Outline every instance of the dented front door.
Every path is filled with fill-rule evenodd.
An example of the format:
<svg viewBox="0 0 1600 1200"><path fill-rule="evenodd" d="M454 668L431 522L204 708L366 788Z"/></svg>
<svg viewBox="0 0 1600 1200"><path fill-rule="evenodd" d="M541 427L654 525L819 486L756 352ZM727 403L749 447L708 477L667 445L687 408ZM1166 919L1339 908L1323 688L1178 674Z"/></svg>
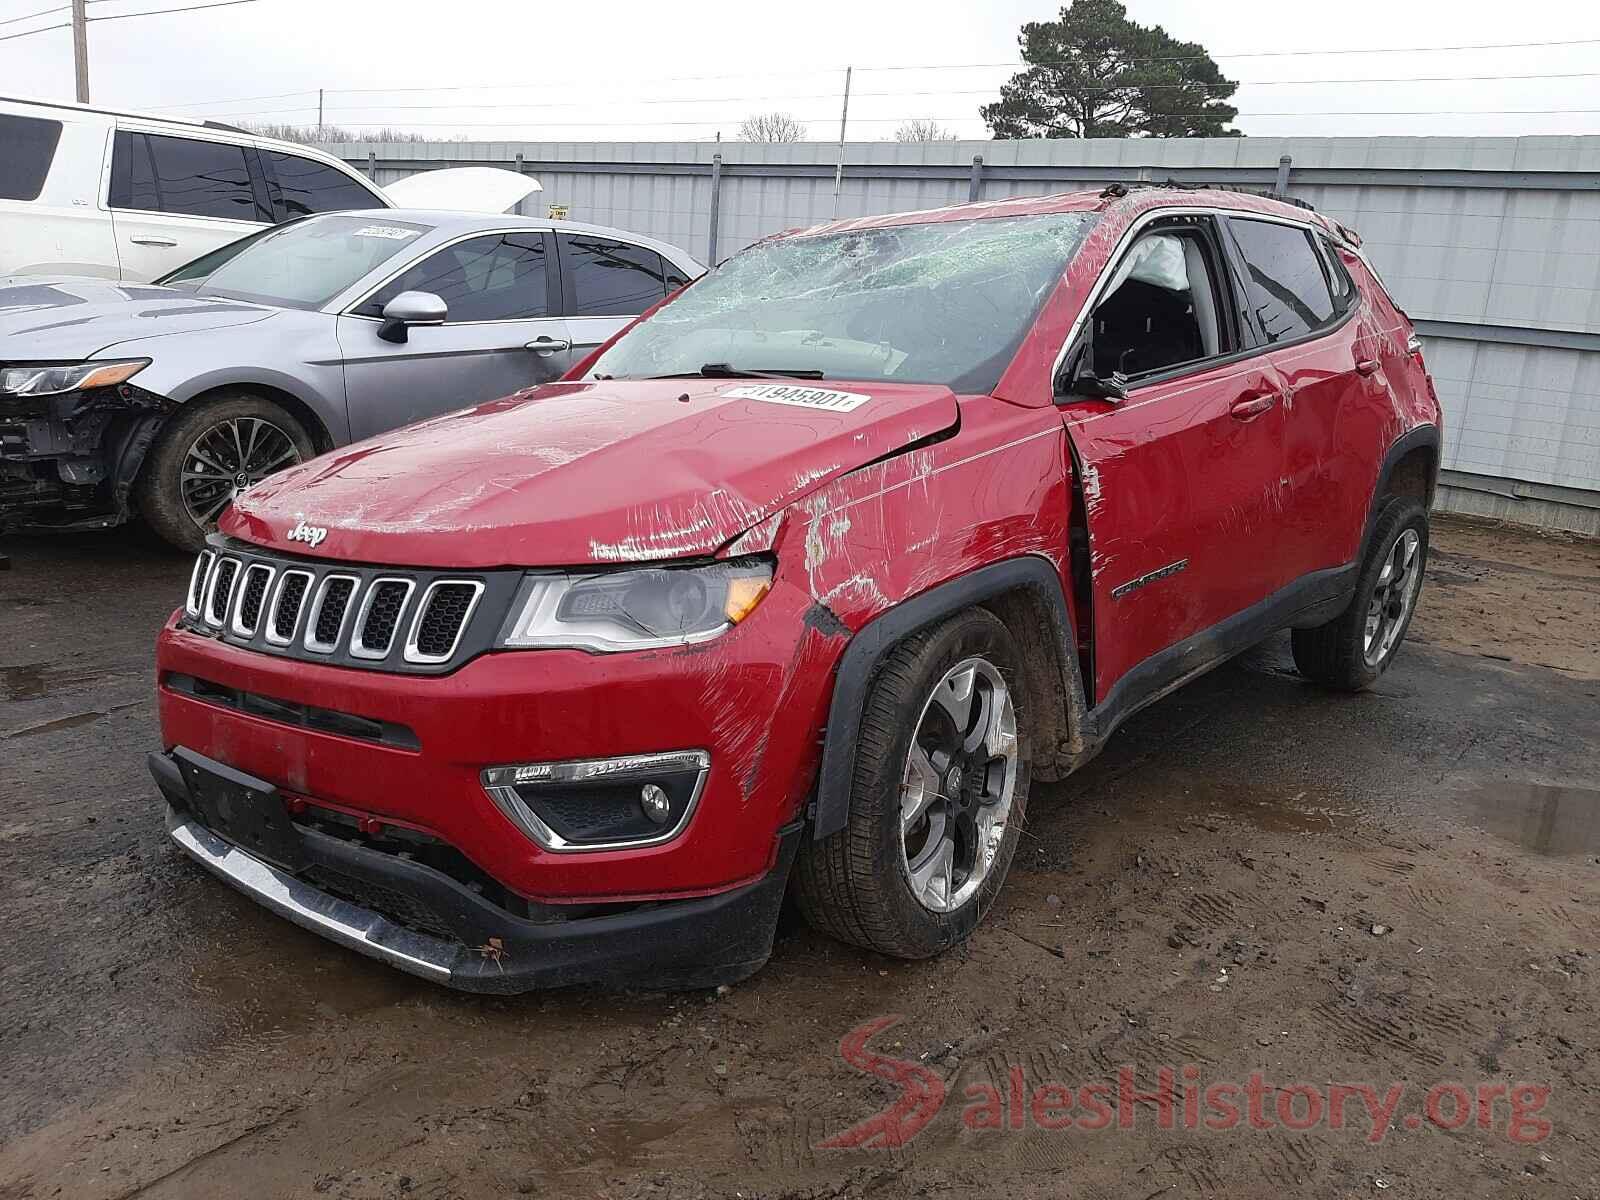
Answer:
<svg viewBox="0 0 1600 1200"><path fill-rule="evenodd" d="M1081 477L1089 538L1095 642L1094 703L1103 702L1115 686L1144 661L1233 617L1269 596L1280 571L1275 537L1282 500L1283 416L1278 379L1266 358L1258 356L1132 389L1126 401L1113 408L1104 400L1077 398L1062 409ZM1196 665L1205 658L1203 645L1195 646Z"/></svg>

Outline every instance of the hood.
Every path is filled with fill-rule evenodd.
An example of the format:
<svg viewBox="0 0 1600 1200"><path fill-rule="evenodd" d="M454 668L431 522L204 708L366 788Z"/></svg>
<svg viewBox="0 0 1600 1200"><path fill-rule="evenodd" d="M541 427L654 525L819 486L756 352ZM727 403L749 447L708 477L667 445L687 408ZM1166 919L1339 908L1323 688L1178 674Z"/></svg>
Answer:
<svg viewBox="0 0 1600 1200"><path fill-rule="evenodd" d="M384 191L398 208L455 211L496 214L504 213L530 195L543 189L534 177L495 167L461 167L422 171L383 186Z"/></svg>
<svg viewBox="0 0 1600 1200"><path fill-rule="evenodd" d="M266 319L280 310L239 301L195 296L185 290L88 278L18 276L0 279L0 360L80 359L93 356L121 343L170 334L211 331Z"/></svg>
<svg viewBox="0 0 1600 1200"><path fill-rule="evenodd" d="M932 385L696 379L553 384L376 437L283 472L243 494L221 522L222 532L291 553L306 553L305 543L286 539L299 522L328 531L315 554L346 561L455 569L634 562L710 554L741 533L828 480L956 425L959 411L950 389Z"/></svg>

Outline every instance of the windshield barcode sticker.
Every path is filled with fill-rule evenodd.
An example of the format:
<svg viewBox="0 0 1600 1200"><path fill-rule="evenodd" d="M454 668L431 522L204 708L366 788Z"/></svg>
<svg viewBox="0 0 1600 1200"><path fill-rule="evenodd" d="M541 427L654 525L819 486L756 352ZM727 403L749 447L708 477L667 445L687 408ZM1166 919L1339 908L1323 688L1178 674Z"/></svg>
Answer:
<svg viewBox="0 0 1600 1200"><path fill-rule="evenodd" d="M730 389L724 395L764 402L840 412L852 412L870 399L869 395L786 384L740 386Z"/></svg>
<svg viewBox="0 0 1600 1200"><path fill-rule="evenodd" d="M354 231L354 237L368 237L395 240L408 240L417 236L419 231L396 226L382 225L368 225Z"/></svg>

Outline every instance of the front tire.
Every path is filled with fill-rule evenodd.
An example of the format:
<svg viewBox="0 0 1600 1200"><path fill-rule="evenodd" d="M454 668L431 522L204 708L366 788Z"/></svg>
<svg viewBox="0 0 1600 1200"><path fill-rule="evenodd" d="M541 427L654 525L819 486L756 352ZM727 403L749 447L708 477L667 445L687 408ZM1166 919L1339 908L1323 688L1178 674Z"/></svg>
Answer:
<svg viewBox="0 0 1600 1200"><path fill-rule="evenodd" d="M1416 499L1404 497L1390 500L1382 510L1374 527L1352 602L1342 614L1322 626L1291 632L1293 657L1301 674L1327 687L1354 692L1373 686L1396 655L1414 614L1426 564L1429 541L1428 513Z"/></svg>
<svg viewBox="0 0 1600 1200"><path fill-rule="evenodd" d="M803 844L796 869L796 900L812 926L838 939L902 959L926 958L966 939L993 902L1014 857L1025 815L1029 783L1027 722L1016 683L1022 678L1017 645L1005 625L986 610L972 608L906 640L891 650L871 685L860 725L847 826L833 837Z"/></svg>
<svg viewBox="0 0 1600 1200"><path fill-rule="evenodd" d="M298 421L279 405L249 392L230 392L205 401L192 401L165 427L145 461L134 494L140 514L155 533L174 546L192 551L203 548L206 535L215 527L216 519L238 493L271 474L315 456L314 441Z"/></svg>

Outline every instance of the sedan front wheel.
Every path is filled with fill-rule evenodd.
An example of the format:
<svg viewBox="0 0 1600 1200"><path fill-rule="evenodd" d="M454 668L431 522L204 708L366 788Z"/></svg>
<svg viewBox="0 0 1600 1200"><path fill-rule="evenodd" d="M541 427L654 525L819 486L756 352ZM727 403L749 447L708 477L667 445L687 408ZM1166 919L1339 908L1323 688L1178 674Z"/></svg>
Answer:
<svg viewBox="0 0 1600 1200"><path fill-rule="evenodd" d="M145 462L137 488L137 505L146 522L165 540L181 549L198 550L226 507L244 490L277 472L315 456L313 440L296 419L276 403L249 393L238 392L185 406L161 434Z"/></svg>

